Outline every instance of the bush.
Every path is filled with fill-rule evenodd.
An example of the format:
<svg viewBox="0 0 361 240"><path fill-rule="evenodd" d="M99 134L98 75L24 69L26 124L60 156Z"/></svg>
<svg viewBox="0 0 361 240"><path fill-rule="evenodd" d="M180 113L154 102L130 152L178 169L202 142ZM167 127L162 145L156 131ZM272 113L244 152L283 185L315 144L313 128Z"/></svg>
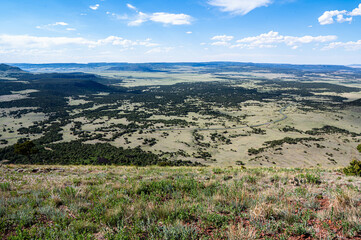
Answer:
<svg viewBox="0 0 361 240"><path fill-rule="evenodd" d="M223 225L227 225L229 221L229 217L227 216L221 215L214 213L210 214L207 214L203 216L203 219L209 224L215 227L219 228L223 226Z"/></svg>
<svg viewBox="0 0 361 240"><path fill-rule="evenodd" d="M179 239L180 240L187 240L198 239L198 230L190 226L184 226L180 224L178 224L174 226L166 226L162 228L161 229L163 234L162 239L169 240Z"/></svg>
<svg viewBox="0 0 361 240"><path fill-rule="evenodd" d="M11 189L10 184L11 183L5 182L1 183L0 184L0 190L3 191L9 191Z"/></svg>
<svg viewBox="0 0 361 240"><path fill-rule="evenodd" d="M343 169L343 172L348 176L360 176L361 178L361 161L359 161L355 159L353 160L352 160L349 166Z"/></svg>
<svg viewBox="0 0 361 240"><path fill-rule="evenodd" d="M307 183L317 184L321 184L321 181L320 176L312 175L314 174L307 173L306 176Z"/></svg>

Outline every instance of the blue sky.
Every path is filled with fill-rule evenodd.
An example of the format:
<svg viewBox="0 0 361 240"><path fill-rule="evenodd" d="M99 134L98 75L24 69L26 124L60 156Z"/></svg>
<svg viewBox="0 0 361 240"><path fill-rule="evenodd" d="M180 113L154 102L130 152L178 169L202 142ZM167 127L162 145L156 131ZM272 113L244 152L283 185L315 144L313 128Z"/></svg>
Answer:
<svg viewBox="0 0 361 240"><path fill-rule="evenodd" d="M36 63L59 62L124 62L231 61L311 64L361 64L361 1L343 0L188 0L70 0L1 0L0 9L0 62L23 62Z"/></svg>

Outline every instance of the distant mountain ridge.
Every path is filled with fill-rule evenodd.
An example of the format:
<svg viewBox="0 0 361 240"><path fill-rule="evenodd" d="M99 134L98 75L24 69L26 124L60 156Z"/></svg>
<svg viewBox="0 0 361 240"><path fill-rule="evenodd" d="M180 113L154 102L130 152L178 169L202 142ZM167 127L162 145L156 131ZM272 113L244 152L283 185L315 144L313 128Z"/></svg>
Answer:
<svg viewBox="0 0 361 240"><path fill-rule="evenodd" d="M0 72L15 73L25 72L23 70L18 67L11 66L6 64L0 64Z"/></svg>
<svg viewBox="0 0 361 240"><path fill-rule="evenodd" d="M38 73L36 74L24 71L20 67L15 67L5 64L0 64L0 76L3 76L17 79L20 83L14 83L15 85L9 83L9 82L0 89L0 95L11 94L11 91L18 91L30 88L39 90L42 93L34 93L37 94L43 94L45 91L49 94L62 95L66 96L74 94L75 95L102 92L120 92L125 91L119 87L115 89L105 84L107 80L93 74L79 72L65 73ZM25 81L27 84L23 84Z"/></svg>
<svg viewBox="0 0 361 240"><path fill-rule="evenodd" d="M286 64L264 63L240 62L181 62L169 63L165 62L143 63L109 62L111 63L101 62L99 63L88 63L84 64L78 63L60 63L38 64L17 63L11 64L14 66L19 67L27 71L34 72L76 72L83 71L81 72L114 71L124 71L147 72L163 72L174 71L174 69L183 67L192 68L202 68L206 71L212 72L216 67L219 72L220 68L226 71L236 71L259 70L271 70L276 72L284 70L289 71L318 72L335 72L340 71L359 72L360 70L353 66L335 65L300 65Z"/></svg>
<svg viewBox="0 0 361 240"><path fill-rule="evenodd" d="M361 64L351 64L353 65L349 65L349 67L356 68L361 68Z"/></svg>

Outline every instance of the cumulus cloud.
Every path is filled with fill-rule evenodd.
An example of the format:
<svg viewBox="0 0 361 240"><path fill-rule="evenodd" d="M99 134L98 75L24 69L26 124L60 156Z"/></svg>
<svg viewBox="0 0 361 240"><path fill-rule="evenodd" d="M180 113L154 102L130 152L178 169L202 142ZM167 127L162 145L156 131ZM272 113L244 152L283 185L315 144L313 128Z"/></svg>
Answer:
<svg viewBox="0 0 361 240"><path fill-rule="evenodd" d="M217 35L219 36L215 36L210 39L212 40L223 41L227 42L225 41L229 41L233 40L234 37L233 36L221 35Z"/></svg>
<svg viewBox="0 0 361 240"><path fill-rule="evenodd" d="M347 50L353 51L354 50L360 50L361 48L361 40L357 40L359 41L340 42L333 42L329 44L325 47L324 46L323 50L328 50L338 48L343 48Z"/></svg>
<svg viewBox="0 0 361 240"><path fill-rule="evenodd" d="M89 8L93 10L97 10L100 6L99 4L97 4L89 6Z"/></svg>
<svg viewBox="0 0 361 240"><path fill-rule="evenodd" d="M358 7L353 10L350 14L352 16L361 16L361 2Z"/></svg>
<svg viewBox="0 0 361 240"><path fill-rule="evenodd" d="M121 37L114 36L110 36L106 38L97 40L91 40L80 37L73 38L69 37L43 37L24 35L0 35L0 47L5 47L8 49L29 49L36 48L41 49L67 45L82 45L91 48L107 45L119 46L123 48L128 48L136 46L153 47L158 46L158 44L151 42L151 39L147 39L143 41L139 40L133 40L125 39Z"/></svg>
<svg viewBox="0 0 361 240"><path fill-rule="evenodd" d="M333 41L337 39L337 36L330 35L322 36L300 36L302 37L280 35L278 32L270 31L271 32L261 34L257 36L252 37L248 37L237 40L234 44L230 42L235 38L233 36L221 35L212 37L211 40L215 41L210 44L216 46L228 46L231 48L247 48L251 49L256 48L272 48L276 47L280 44L284 44L294 49L298 49L302 44L317 43L323 43Z"/></svg>
<svg viewBox="0 0 361 240"><path fill-rule="evenodd" d="M191 24L191 18L189 15L183 14L175 14L160 12L156 13L154 13L150 16L150 20L155 22L164 23L162 24L181 25L187 25Z"/></svg>
<svg viewBox="0 0 361 240"><path fill-rule="evenodd" d="M220 10L224 12L229 12L233 14L239 14L244 15L248 13L256 8L260 7L267 6L273 2L270 0L209 0L208 3L209 4L213 6L220 7Z"/></svg>
<svg viewBox="0 0 361 240"><path fill-rule="evenodd" d="M332 35L320 36L304 36L300 37L280 35L278 32L270 31L270 32L258 35L260 36L242 38L244 39L237 40L238 45L234 45L231 47L252 48L267 48L276 47L276 45L282 43L295 49L301 46L299 45L313 43L311 42L321 43L333 41L337 39L337 36Z"/></svg>
<svg viewBox="0 0 361 240"><path fill-rule="evenodd" d="M359 4L359 6L351 11L352 12L345 11L347 10L341 10L325 11L318 19L318 20L321 25L325 25L332 24L336 22L340 23L347 22L352 22L354 16L361 16L361 4Z"/></svg>
<svg viewBox="0 0 361 240"><path fill-rule="evenodd" d="M178 14L162 12L150 13L151 14L140 12L142 11L138 11L136 7L130 4L127 4L127 7L137 12L137 15L127 24L130 26L138 26L146 22L150 21L159 23L163 23L165 25L187 25L191 24L192 18L190 15L184 14Z"/></svg>
<svg viewBox="0 0 361 240"><path fill-rule="evenodd" d="M129 22L128 25L131 26L138 26L145 22L150 21L160 23L162 23L166 25L187 25L191 24L192 17L186 14L174 14L170 13L160 12L149 14L144 13L142 12L138 12L138 14L135 19Z"/></svg>
<svg viewBox="0 0 361 240"><path fill-rule="evenodd" d="M348 14L347 11L343 10L344 11L333 10L335 11L327 11L322 14L318 19L319 23L322 25L332 24L336 21L335 20L340 23L348 21L349 22L353 21L352 20L352 17L349 17L345 18L344 16Z"/></svg>
<svg viewBox="0 0 361 240"><path fill-rule="evenodd" d="M211 45L216 46L225 46L230 45L229 41L233 40L234 37L233 36L221 35L217 35L219 36L215 36L210 39L216 42L212 42Z"/></svg>

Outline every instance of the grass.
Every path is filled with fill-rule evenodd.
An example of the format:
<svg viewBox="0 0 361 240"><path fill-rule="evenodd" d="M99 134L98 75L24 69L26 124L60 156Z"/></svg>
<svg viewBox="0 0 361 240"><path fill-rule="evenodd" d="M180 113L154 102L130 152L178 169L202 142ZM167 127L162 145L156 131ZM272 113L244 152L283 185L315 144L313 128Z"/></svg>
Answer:
<svg viewBox="0 0 361 240"><path fill-rule="evenodd" d="M0 167L0 239L7 239L305 239L331 239L335 238L354 239L361 236L361 179L353 176L347 176L339 171L315 169L238 168L158 167L126 167L106 166L102 167L80 166L54 167L55 170L61 168L65 171L31 171L35 169L48 168L44 166L23 166L9 165ZM20 167L23 171L17 172Z"/></svg>

